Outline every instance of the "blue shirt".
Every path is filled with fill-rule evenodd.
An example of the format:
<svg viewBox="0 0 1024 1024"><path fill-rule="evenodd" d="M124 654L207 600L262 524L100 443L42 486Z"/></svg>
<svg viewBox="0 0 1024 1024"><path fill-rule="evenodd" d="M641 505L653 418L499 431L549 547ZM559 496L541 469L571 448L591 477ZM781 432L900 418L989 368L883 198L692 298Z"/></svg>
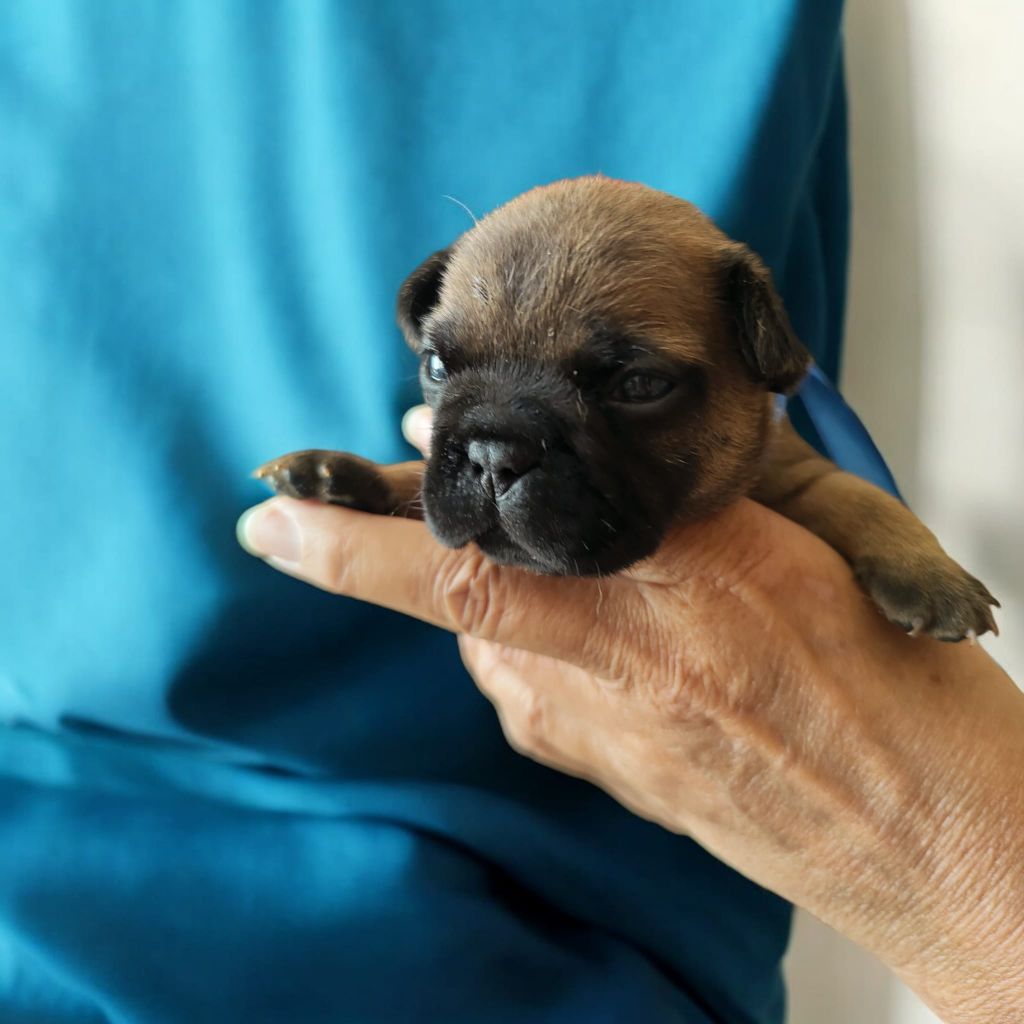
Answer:
<svg viewBox="0 0 1024 1024"><path fill-rule="evenodd" d="M790 908L683 839L633 817L597 790L515 756L460 664L452 636L374 608L323 594L271 571L236 547L235 518L265 494L247 473L272 455L306 446L349 449L385 462L411 456L397 432L401 411L418 399L415 364L391 320L395 291L408 270L470 225L460 201L480 214L534 184L594 171L647 183L693 200L772 265L798 332L831 376L837 367L847 239L845 133L837 0L663 0L356 1L294 3L16 0L0 13L0 533L0 1020L12 1022L427 1022L782 1021L781 960Z"/></svg>

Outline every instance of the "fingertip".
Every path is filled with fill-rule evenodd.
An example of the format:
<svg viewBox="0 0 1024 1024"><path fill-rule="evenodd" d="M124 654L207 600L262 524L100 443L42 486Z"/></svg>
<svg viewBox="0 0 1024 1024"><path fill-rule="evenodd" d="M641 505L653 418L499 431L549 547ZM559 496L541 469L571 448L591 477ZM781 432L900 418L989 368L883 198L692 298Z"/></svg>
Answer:
<svg viewBox="0 0 1024 1024"><path fill-rule="evenodd" d="M246 510L238 519L236 523L236 538L238 543L247 553L258 557L258 554L248 536L249 524L256 512L258 506Z"/></svg>
<svg viewBox="0 0 1024 1024"><path fill-rule="evenodd" d="M297 564L301 556L301 538L299 526L289 511L289 503L278 499L270 499L245 511L236 522L236 537L241 547L251 555L286 566Z"/></svg>
<svg viewBox="0 0 1024 1024"><path fill-rule="evenodd" d="M402 434L409 443L425 454L429 451L432 431L432 411L428 405L420 405L410 408L404 415L401 422Z"/></svg>

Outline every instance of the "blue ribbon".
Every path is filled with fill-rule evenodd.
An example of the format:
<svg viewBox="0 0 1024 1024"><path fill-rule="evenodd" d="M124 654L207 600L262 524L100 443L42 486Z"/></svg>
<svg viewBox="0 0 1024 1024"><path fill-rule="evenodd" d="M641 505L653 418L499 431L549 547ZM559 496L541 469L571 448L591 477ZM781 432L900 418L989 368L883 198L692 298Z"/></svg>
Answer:
<svg viewBox="0 0 1024 1024"><path fill-rule="evenodd" d="M872 483L900 500L904 501L893 476L885 461L862 422L818 365L813 363L794 397L800 401L819 437L826 456L843 469ZM777 416L785 409L786 396L777 396Z"/></svg>

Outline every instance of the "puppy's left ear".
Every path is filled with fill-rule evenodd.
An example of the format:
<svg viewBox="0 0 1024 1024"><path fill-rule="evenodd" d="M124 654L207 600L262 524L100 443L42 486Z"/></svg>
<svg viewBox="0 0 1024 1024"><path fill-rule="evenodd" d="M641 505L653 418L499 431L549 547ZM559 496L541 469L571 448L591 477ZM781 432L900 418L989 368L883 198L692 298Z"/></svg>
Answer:
<svg viewBox="0 0 1024 1024"><path fill-rule="evenodd" d="M408 344L415 349L419 349L422 337L422 321L437 304L444 273L450 257L450 249L445 248L432 254L408 276L401 286L398 295L396 313L398 323Z"/></svg>
<svg viewBox="0 0 1024 1024"><path fill-rule="evenodd" d="M726 251L726 299L733 313L742 355L757 379L763 381L769 391L784 393L791 391L802 379L811 364L811 354L796 337L781 299L773 283L770 271L758 256L745 246L733 243Z"/></svg>

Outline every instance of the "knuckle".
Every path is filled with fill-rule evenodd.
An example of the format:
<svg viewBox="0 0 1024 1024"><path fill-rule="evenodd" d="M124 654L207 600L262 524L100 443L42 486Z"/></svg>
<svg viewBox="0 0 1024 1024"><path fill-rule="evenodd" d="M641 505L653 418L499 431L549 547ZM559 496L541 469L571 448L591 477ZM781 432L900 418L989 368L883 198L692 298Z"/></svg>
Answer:
<svg viewBox="0 0 1024 1024"><path fill-rule="evenodd" d="M520 752L535 752L544 746L548 716L546 702L543 697L531 688L525 691L517 701L514 708L506 706L502 711L501 720L503 730L510 744Z"/></svg>
<svg viewBox="0 0 1024 1024"><path fill-rule="evenodd" d="M613 664L636 683L651 707L672 718L685 713L699 694L699 687L695 687L695 680L700 678L706 640L699 635L681 635L675 624L677 610L674 603L666 601L666 595L658 588L641 587L637 592L641 600L637 602L629 623L630 647L616 652Z"/></svg>
<svg viewBox="0 0 1024 1024"><path fill-rule="evenodd" d="M533 690L528 690L524 697L521 722L526 734L533 740L539 740L546 734L547 712L546 702L542 696Z"/></svg>
<svg viewBox="0 0 1024 1024"><path fill-rule="evenodd" d="M503 733L509 745L517 752L527 754L531 751L528 734L520 726L518 721L504 714L500 720Z"/></svg>
<svg viewBox="0 0 1024 1024"><path fill-rule="evenodd" d="M615 690L626 689L651 668L646 649L646 609L642 603L633 600L621 602L617 607L613 628L606 628L602 622L587 630L582 639L581 659L584 665L591 666L594 673L606 687Z"/></svg>
<svg viewBox="0 0 1024 1024"><path fill-rule="evenodd" d="M501 619L507 607L506 577L501 568L478 551L464 549L449 556L437 577L437 584L440 588L439 603L457 630L479 638L490 639L496 638Z"/></svg>
<svg viewBox="0 0 1024 1024"><path fill-rule="evenodd" d="M584 654L588 664L602 666L602 676L606 684L615 689L625 689L633 679L646 668L641 652L637 648L637 638L635 634L628 637L610 637L595 630L589 632L586 638Z"/></svg>

